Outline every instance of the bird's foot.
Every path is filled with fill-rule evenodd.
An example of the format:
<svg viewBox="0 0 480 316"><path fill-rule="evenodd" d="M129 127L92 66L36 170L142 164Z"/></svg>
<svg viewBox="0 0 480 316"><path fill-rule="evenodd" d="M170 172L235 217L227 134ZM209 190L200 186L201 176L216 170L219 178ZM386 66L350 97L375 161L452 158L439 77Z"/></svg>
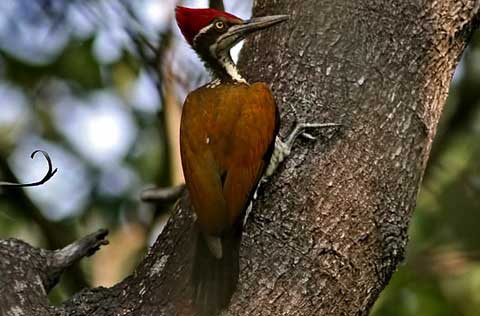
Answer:
<svg viewBox="0 0 480 316"><path fill-rule="evenodd" d="M317 138L306 132L309 129L332 128L341 126L341 124L335 123L308 123L300 121L297 114L296 110L291 104L290 106L294 112L295 120L295 125L293 129L287 137L283 140L277 137L275 141L275 147L269 164L265 173L265 177L269 177L275 172L278 167L291 153L294 144L297 138L301 136L311 140L315 140Z"/></svg>
<svg viewBox="0 0 480 316"><path fill-rule="evenodd" d="M294 144L297 138L301 136L314 141L317 138L306 132L309 129L332 128L340 127L343 124L333 123L311 123L301 122L294 107L291 105L295 118L295 124L293 129L284 140L277 136L275 140L275 146L268 166L253 195L253 200L256 200L259 187L264 183L268 182L268 178L275 173L278 167L291 153ZM247 208L243 223L244 227L252 210L252 204L251 202Z"/></svg>

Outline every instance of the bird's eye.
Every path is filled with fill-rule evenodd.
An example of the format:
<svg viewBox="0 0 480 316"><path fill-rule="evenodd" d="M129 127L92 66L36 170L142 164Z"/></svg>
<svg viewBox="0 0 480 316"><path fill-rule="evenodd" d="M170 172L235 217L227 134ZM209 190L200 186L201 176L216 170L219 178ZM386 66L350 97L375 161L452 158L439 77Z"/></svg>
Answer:
<svg viewBox="0 0 480 316"><path fill-rule="evenodd" d="M222 30L225 26L224 22L222 21L219 21L215 22L215 28L219 30Z"/></svg>

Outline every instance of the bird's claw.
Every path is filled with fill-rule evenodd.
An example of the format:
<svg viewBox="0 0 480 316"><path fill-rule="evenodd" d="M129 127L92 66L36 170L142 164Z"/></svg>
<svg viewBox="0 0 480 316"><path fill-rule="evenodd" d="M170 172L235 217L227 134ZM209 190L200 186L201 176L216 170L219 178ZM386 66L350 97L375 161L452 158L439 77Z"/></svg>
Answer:
<svg viewBox="0 0 480 316"><path fill-rule="evenodd" d="M318 138L308 133L305 132L301 134L301 136L307 139L311 140L315 140Z"/></svg>
<svg viewBox="0 0 480 316"><path fill-rule="evenodd" d="M297 124L301 122L300 121L297 110L296 110L295 106L292 105L294 104L288 103L289 106L293 113L294 118L294 122Z"/></svg>
<svg viewBox="0 0 480 316"><path fill-rule="evenodd" d="M333 123L296 123L295 127L289 135L284 142L285 142L286 146L290 147L291 148L298 137L301 136L311 140L316 140L316 137L307 132L305 132L306 129L323 128L333 128L341 126L341 124Z"/></svg>
<svg viewBox="0 0 480 316"><path fill-rule="evenodd" d="M279 164L290 154L293 147L294 143L299 136L303 137L310 140L316 140L317 138L304 130L310 129L321 128L335 128L343 125L336 123L309 123L303 122L299 119L298 114L295 108L292 104L289 104L294 116L295 121L293 130L289 134L283 141L278 136L275 142L275 148L268 166L265 173L265 179L272 175L275 171Z"/></svg>

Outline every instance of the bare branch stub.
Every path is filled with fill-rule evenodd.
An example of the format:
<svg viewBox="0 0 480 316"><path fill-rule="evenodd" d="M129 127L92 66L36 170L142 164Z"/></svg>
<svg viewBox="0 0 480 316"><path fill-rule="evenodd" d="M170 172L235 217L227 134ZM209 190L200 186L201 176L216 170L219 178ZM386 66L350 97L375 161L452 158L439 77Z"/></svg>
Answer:
<svg viewBox="0 0 480 316"><path fill-rule="evenodd" d="M109 231L101 229L59 250L52 251L33 247L22 241L15 239L0 240L0 286L0 315L30 315L35 316L54 315L55 308L49 305L47 294L58 282L62 273L70 266L84 257L92 255L102 246L108 244L106 237Z"/></svg>
<svg viewBox="0 0 480 316"><path fill-rule="evenodd" d="M156 188L148 189L144 190L141 194L141 201L149 203L168 203L173 202L179 199L183 193L186 187L182 184L177 186L164 188Z"/></svg>
<svg viewBox="0 0 480 316"><path fill-rule="evenodd" d="M51 179L55 174L58 170L56 167L54 170L52 161L49 155L46 151L40 150L36 150L31 154L31 158L34 159L35 155L40 152L44 157L46 160L48 164L48 170L46 174L40 181L29 183L24 184L20 183L4 182L0 182L0 187L31 187L38 186L42 185Z"/></svg>
<svg viewBox="0 0 480 316"><path fill-rule="evenodd" d="M209 3L209 7L215 9L224 11L224 4L223 0L210 0Z"/></svg>
<svg viewBox="0 0 480 316"><path fill-rule="evenodd" d="M72 243L61 249L53 251L49 257L48 265L51 267L48 276L47 291L55 286L64 270L83 258L91 256L97 252L101 246L109 245L109 241L106 238L109 232L107 229L101 229L84 237Z"/></svg>

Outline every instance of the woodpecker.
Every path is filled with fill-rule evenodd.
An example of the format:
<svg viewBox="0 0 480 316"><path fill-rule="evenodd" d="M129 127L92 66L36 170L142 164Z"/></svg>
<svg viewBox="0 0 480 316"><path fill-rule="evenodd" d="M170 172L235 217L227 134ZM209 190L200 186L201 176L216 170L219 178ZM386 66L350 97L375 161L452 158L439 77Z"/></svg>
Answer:
<svg viewBox="0 0 480 316"><path fill-rule="evenodd" d="M238 251L244 217L262 177L273 173L277 165L289 154L295 139L308 127L330 127L336 124L298 124L285 142L277 137L279 129L279 112L269 87L264 83L248 83L240 74L230 55L230 49L248 35L278 24L288 19L287 15L279 15L243 20L229 13L212 9L195 9L177 6L176 11L177 24L186 40L202 60L212 76L212 81L190 93L185 100L182 112L180 132L180 147L183 171L193 210L196 216L196 241L192 277L194 301L198 315L214 315L228 305L238 280Z"/></svg>

